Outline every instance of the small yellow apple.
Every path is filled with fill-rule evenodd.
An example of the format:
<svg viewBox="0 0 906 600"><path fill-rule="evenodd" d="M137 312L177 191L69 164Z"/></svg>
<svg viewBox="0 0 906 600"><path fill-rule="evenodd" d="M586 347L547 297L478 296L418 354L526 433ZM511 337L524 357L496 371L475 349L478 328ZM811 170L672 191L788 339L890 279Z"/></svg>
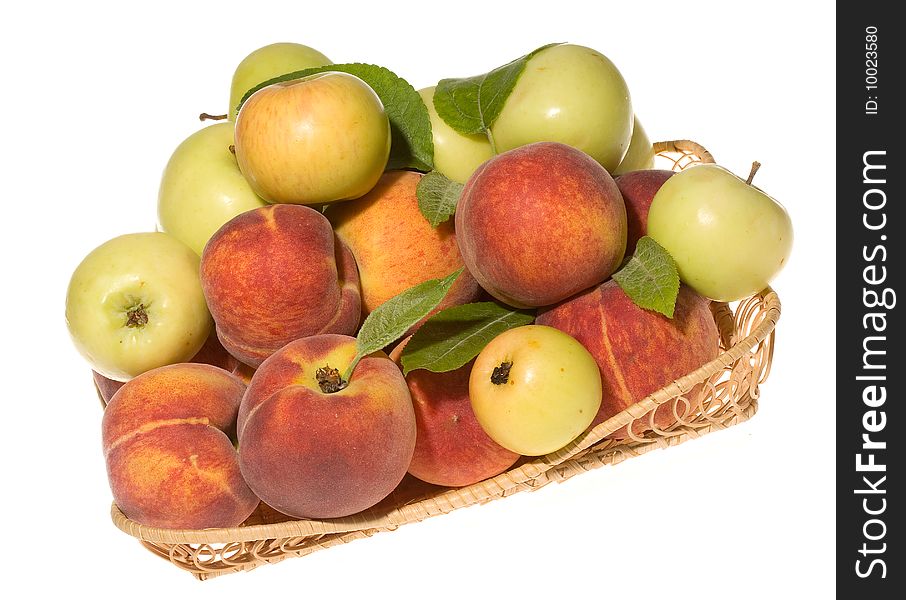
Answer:
<svg viewBox="0 0 906 600"><path fill-rule="evenodd" d="M539 325L528 325L511 329L495 337L476 358L470 375L469 394L474 412L481 426L496 443L516 453L531 456L543 455L560 449L578 436L591 424L601 404L602 390L600 371L593 356L572 336L551 327Z"/></svg>

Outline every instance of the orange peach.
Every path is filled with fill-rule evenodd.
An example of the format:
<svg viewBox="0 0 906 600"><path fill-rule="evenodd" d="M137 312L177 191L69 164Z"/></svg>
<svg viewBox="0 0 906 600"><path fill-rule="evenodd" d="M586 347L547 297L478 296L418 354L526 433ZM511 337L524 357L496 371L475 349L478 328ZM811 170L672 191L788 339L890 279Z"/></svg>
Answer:
<svg viewBox="0 0 906 600"><path fill-rule="evenodd" d="M201 281L206 300L215 321L217 334L224 347L242 362L255 367L276 350L293 340L321 333L355 334L360 321L360 294L358 273L352 253L334 234L328 221L321 213L306 206L292 205L271 205L240 214L217 231L206 246L201 259Z"/></svg>
<svg viewBox="0 0 906 600"><path fill-rule="evenodd" d="M557 143L539 142L511 150L488 160L475 171L462 190L455 216L457 242L466 266L481 286L499 300L512 306L526 308L550 305L603 281L620 265L625 251L627 230L626 209L619 190L608 172L591 157L575 148Z"/></svg>
<svg viewBox="0 0 906 600"><path fill-rule="evenodd" d="M348 245L356 259L361 279L363 318L385 301L415 285L430 279L445 277L463 266L451 219L434 229L420 212L415 190L422 175L414 172L392 171L384 174L374 188L363 197L352 201L331 205L325 213L332 223L339 238ZM466 271L460 276L434 313L449 306L471 302L477 297L479 289L476 280Z"/></svg>
<svg viewBox="0 0 906 600"><path fill-rule="evenodd" d="M416 423L409 392L399 368L381 352L363 358L355 368L348 383L340 378L356 355L356 340L348 336L324 334L293 341L272 355L258 368L243 399L238 418L240 467L251 489L266 503L281 512L299 518L330 518L346 516L371 507L393 491L406 474L415 447Z"/></svg>
<svg viewBox="0 0 906 600"><path fill-rule="evenodd" d="M624 173L614 179L623 197L626 206L628 231L626 255L631 255L634 251L638 240L647 234L647 227L648 213L655 194L660 188L674 173L673 171L657 169L646 169Z"/></svg>
<svg viewBox="0 0 906 600"><path fill-rule="evenodd" d="M681 286L672 318L638 307L612 279L556 306L540 312L535 323L557 328L573 336L589 350L598 364L602 377L603 393L601 406L592 426L601 423L664 386L698 368L718 355L719 334L707 300L686 286ZM681 402L671 401L658 408L655 414L655 423L658 428L664 428L676 423L676 415L685 416L687 406ZM633 432L638 434L649 428L649 418L645 417L635 422ZM609 436L616 438L626 437L627 433L624 427ZM698 390L687 393L688 399L695 400Z"/></svg>
<svg viewBox="0 0 906 600"><path fill-rule="evenodd" d="M105 410L102 425L103 446L110 485L116 504L128 518L148 526L176 529L192 529L238 526L253 512L259 501L243 480L231 435L245 386L238 378L218 367L192 363L181 363L153 369L127 382L116 392Z"/></svg>

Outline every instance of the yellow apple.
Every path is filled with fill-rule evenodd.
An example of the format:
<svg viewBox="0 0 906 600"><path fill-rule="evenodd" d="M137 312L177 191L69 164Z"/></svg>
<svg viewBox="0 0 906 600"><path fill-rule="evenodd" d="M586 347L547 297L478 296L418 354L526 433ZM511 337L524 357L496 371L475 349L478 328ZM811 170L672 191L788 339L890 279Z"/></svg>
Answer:
<svg viewBox="0 0 906 600"><path fill-rule="evenodd" d="M164 171L158 195L158 216L160 227L190 247L200 256L208 240L224 224L238 214L266 205L255 193L239 169L235 157L229 147L233 145L233 123L224 122L208 126L194 133L179 145L171 157Z"/></svg>
<svg viewBox="0 0 906 600"><path fill-rule="evenodd" d="M578 436L591 424L599 409L602 398L602 383L599 369L593 356L572 336L551 327L539 325L528 325L511 329L495 337L476 358L470 375L469 394L474 412L481 426L496 443L516 453L531 456L543 455L560 449Z"/></svg>
<svg viewBox="0 0 906 600"><path fill-rule="evenodd" d="M565 44L545 48L530 59L491 129L498 153L539 141L559 142L581 149L612 173L627 152L632 132L633 114L628 86L616 66L605 56L589 47Z"/></svg>
<svg viewBox="0 0 906 600"><path fill-rule="evenodd" d="M713 300L733 302L763 290L781 270L789 259L793 240L793 229L789 215L783 206L759 189L722 167L712 164L703 164L682 171L667 179L654 196L648 214L648 235L666 249L676 262L681 280L704 296Z"/></svg>
<svg viewBox="0 0 906 600"><path fill-rule="evenodd" d="M391 142L389 121L379 97L364 81L350 74L339 72L324 72L296 80L269 85L253 94L242 107L236 120L235 149L239 167L257 194L269 202L317 205L357 198L365 194L376 184L386 165Z"/></svg>
<svg viewBox="0 0 906 600"><path fill-rule="evenodd" d="M260 48L252 52L241 61L234 72L231 85L228 117L230 121L235 121L238 104L247 92L256 86L272 78L304 69L332 64L331 60L313 48L298 43L275 43Z"/></svg>
<svg viewBox="0 0 906 600"><path fill-rule="evenodd" d="M73 272L66 298L66 321L75 346L95 371L109 379L125 381L153 368L190 360L205 343L213 324L202 291L199 274L199 255L168 233L156 232L123 235L106 242L89 253Z"/></svg>

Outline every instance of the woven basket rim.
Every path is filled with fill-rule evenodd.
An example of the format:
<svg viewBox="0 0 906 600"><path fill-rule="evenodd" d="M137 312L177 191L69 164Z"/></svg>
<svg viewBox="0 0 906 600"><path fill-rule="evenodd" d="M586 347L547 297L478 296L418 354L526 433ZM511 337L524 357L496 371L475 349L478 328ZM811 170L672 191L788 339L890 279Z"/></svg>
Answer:
<svg viewBox="0 0 906 600"><path fill-rule="evenodd" d="M526 462L497 476L469 486L449 489L429 499L433 503L449 504L457 507L476 503L464 503L459 499L473 490L492 488L500 493L536 478L560 464L583 453L609 435L668 401L689 391L696 385L727 368L768 337L775 328L781 313L781 305L777 293L769 286L752 298L761 298L764 306L760 322L748 336L734 342L713 360L656 391L580 436L562 449L544 456L532 458ZM114 502L111 507L111 517L116 527L129 535L145 542L172 544L211 544L304 537L372 530L394 529L403 524L422 520L430 516L418 508L425 500L396 507L383 513L370 509L347 517L332 519L295 519L274 523L222 528L176 530L145 526L126 517ZM724 303L715 303L714 316L723 335L720 319L733 314ZM671 445L688 439L689 433L671 437ZM744 420L752 414L744 414L738 420Z"/></svg>

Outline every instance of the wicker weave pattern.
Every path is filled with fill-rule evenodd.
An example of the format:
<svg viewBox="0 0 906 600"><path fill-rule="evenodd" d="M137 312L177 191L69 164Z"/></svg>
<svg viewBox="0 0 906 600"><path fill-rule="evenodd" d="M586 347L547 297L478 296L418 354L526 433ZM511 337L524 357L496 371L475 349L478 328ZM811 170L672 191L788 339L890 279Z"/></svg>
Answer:
<svg viewBox="0 0 906 600"><path fill-rule="evenodd" d="M143 526L126 518L114 504L111 517L118 528L141 541L149 550L201 579L252 568L358 539L467 506L484 503L523 491L530 491L605 465L613 465L657 448L666 448L745 421L756 412L760 385L769 375L773 348L774 328L781 314L778 296L770 289L739 303L734 312L726 303L712 303L712 309L721 337L721 353L716 359L659 390L586 433L561 450L543 457L523 459L507 472L465 488L449 489L426 484L408 476L388 498L367 511L346 518L326 520L294 520L262 504L242 527L200 530L168 530ZM714 162L710 154L698 144L686 140L655 143L658 161L677 171L698 162ZM675 398L678 422L665 430L654 427L654 409ZM603 439L609 434L634 422L644 423L646 432L640 435L629 426L630 437L622 440ZM696 397L689 395L695 387Z"/></svg>

